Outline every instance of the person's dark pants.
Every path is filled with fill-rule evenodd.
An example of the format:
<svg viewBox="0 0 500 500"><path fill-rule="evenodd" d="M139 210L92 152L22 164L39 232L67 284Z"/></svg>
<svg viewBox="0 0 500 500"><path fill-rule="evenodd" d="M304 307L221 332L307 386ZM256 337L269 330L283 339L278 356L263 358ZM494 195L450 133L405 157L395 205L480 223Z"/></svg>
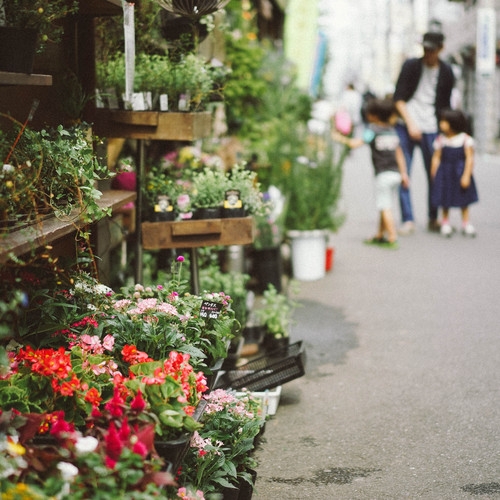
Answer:
<svg viewBox="0 0 500 500"><path fill-rule="evenodd" d="M405 125L397 124L396 130L400 139L400 143L405 157L408 175L410 178L414 150L416 146L420 148L422 153L427 178L428 190L427 196L428 212L429 221L436 221L438 212L437 207L433 207L431 203L431 162L433 151L433 145L438 133L425 133L420 141L415 141L410 138L408 131ZM402 222L414 221L410 190L401 186L400 189L400 202Z"/></svg>

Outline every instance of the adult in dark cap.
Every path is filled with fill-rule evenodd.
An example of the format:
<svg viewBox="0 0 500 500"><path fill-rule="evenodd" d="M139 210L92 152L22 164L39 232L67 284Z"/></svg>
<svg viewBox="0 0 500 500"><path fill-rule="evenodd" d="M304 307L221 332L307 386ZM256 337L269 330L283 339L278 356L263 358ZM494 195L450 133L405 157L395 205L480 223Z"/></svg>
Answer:
<svg viewBox="0 0 500 500"><path fill-rule="evenodd" d="M408 175L410 175L414 149L416 145L421 149L428 182L428 230L433 231L438 231L437 208L431 205L430 192L431 179L430 174L431 161L433 150L433 143L438 134L438 117L441 110L452 107L450 102L455 80L451 66L440 59L440 53L443 49L444 37L442 33L434 32L427 32L423 37L422 45L424 53L422 57L409 59L404 62L396 84L394 95L394 102L401 119L396 127L407 164ZM415 225L409 188L400 187L400 200L402 220L402 225L399 232L403 235L411 234L415 229Z"/></svg>

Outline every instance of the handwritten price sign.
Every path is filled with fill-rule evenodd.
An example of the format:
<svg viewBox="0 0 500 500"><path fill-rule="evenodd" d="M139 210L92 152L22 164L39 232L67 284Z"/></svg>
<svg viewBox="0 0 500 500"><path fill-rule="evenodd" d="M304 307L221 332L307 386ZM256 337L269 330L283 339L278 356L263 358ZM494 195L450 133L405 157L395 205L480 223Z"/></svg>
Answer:
<svg viewBox="0 0 500 500"><path fill-rule="evenodd" d="M203 318L214 319L218 319L222 308L222 304L204 300L201 305L200 313L200 317Z"/></svg>

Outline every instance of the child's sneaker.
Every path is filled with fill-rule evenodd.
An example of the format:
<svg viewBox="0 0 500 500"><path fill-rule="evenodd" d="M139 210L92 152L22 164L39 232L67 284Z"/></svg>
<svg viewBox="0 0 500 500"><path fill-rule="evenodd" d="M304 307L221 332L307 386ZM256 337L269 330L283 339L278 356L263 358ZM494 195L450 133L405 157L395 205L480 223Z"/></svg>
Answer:
<svg viewBox="0 0 500 500"><path fill-rule="evenodd" d="M451 237L453 230L452 226L448 223L443 223L440 228L440 234L446 237Z"/></svg>
<svg viewBox="0 0 500 500"><path fill-rule="evenodd" d="M471 237L475 237L476 236L476 232L474 227L472 224L468 223L462 228L462 234L465 236Z"/></svg>

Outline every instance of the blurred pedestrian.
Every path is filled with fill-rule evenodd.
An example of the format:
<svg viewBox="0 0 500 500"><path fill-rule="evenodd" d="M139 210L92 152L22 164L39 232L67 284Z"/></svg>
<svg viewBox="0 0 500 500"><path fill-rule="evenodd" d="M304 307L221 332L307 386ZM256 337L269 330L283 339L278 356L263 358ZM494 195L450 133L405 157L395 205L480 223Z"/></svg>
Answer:
<svg viewBox="0 0 500 500"><path fill-rule="evenodd" d="M372 154L372 161L375 173L375 200L377 209L379 213L379 220L376 234L365 243L394 249L398 247L396 227L392 209L400 184L408 188L409 181L407 174L405 160L398 136L394 128L395 110L394 103L389 99L382 100L374 99L367 103L366 110L366 115L369 125L363 132L363 137L355 138L343 136L337 132L332 133L334 139L345 144L351 148L359 147L366 143L370 146Z"/></svg>
<svg viewBox="0 0 500 500"><path fill-rule="evenodd" d="M454 231L449 221L449 208L458 206L461 210L462 224L462 233L466 236L474 237L476 233L474 226L469 221L469 205L478 201L478 195L473 175L474 159L474 139L466 133L468 126L467 118L462 111L449 109L441 112L439 124L441 133L437 138L434 144L434 152L431 165L432 189L432 202L434 206L442 208L442 217L440 231L443 236L450 237Z"/></svg>
<svg viewBox="0 0 500 500"><path fill-rule="evenodd" d="M421 149L428 185L427 201L428 221L428 231L439 231L439 224L437 220L437 208L431 204L431 179L430 175L433 144L438 134L438 117L441 110L451 107L451 95L455 80L451 66L439 58L440 54L443 48L444 40L444 34L436 32L427 32L423 38L424 56L406 60L403 65L397 81L393 98L401 120L396 126L404 154L409 176L411 172L412 161L415 145ZM403 235L411 234L415 229L414 217L409 188L402 185L400 189L400 199L402 223L399 233Z"/></svg>
<svg viewBox="0 0 500 500"><path fill-rule="evenodd" d="M348 113L352 126L352 133L355 134L357 127L361 124L362 120L362 115L361 113L362 109L363 99L361 94L355 87L353 83L349 83L346 87L340 98L339 109L344 111Z"/></svg>

